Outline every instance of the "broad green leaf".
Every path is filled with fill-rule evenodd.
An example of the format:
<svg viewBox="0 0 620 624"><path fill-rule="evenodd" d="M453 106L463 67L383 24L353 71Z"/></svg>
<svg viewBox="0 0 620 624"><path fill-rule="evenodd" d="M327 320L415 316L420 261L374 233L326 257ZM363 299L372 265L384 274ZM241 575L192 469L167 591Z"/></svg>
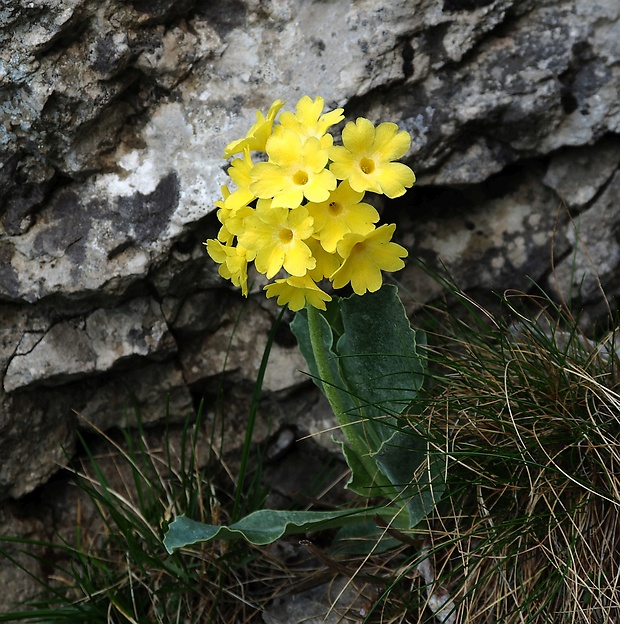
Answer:
<svg viewBox="0 0 620 624"><path fill-rule="evenodd" d="M379 291L361 296L354 295L345 299L334 298L325 315L318 315L320 338L324 351L318 355L313 352L307 310L298 313L292 327L315 381L325 391L325 382L338 389L336 396L328 397L349 444L342 444L344 456L351 470L351 477L347 485L350 490L367 497L381 495L401 502L408 515L408 528L417 525L433 508L443 492L441 464L437 458L427 458L428 449L425 443L400 415L414 402L426 376L426 360L420 352L425 345L425 336L411 327L395 286L385 285ZM316 359L327 353L329 365L321 364L325 376L331 378L321 384Z"/></svg>
<svg viewBox="0 0 620 624"><path fill-rule="evenodd" d="M228 526L210 525L195 521L185 516L179 516L170 524L164 539L164 546L170 555L176 549L197 543L216 539L229 541L243 539L255 545L264 545L272 543L283 536L343 526L354 523L363 522L377 513L386 514L386 509L364 509L360 510L332 511L321 512L315 511L265 510L257 511Z"/></svg>
<svg viewBox="0 0 620 624"><path fill-rule="evenodd" d="M370 449L367 443L367 427L368 420L360 410L351 388L346 385L341 375L340 363L338 357L333 351L334 335L338 335L339 328L334 329L323 314L317 315L319 321L320 341L327 356L328 370L321 375L312 343L307 310L303 309L297 313L290 327L297 339L300 350L306 361L312 378L329 400L337 420L349 442L349 446L344 446L343 451L351 472L351 478L346 486L353 491L367 495L373 489L377 495L381 492L376 489L381 484L390 485L378 469L375 462L369 457ZM340 318L337 304L331 308L329 319L336 325L340 326ZM378 483L375 476L379 479Z"/></svg>
<svg viewBox="0 0 620 624"><path fill-rule="evenodd" d="M419 353L420 346L424 344L424 335L412 328L395 286L385 285L376 292L360 296L354 295L340 301L340 308L344 332L338 341L335 351L339 355L342 375L348 387L355 389L355 395L362 403L365 415L384 418L388 415L394 416L403 412L416 398L425 378L426 370L425 360ZM378 427L383 431L382 440L393 435L388 426Z"/></svg>
<svg viewBox="0 0 620 624"><path fill-rule="evenodd" d="M384 495L390 497L391 491L391 485L389 481L382 473L374 460L364 462L351 447L342 442L336 441L340 444L346 461L351 473L350 477L346 485L348 489L362 496L369 497ZM368 472L372 469L372 473Z"/></svg>
<svg viewBox="0 0 620 624"><path fill-rule="evenodd" d="M396 431L391 438L385 441L373 457L382 473L389 479L399 500L405 504L409 517L409 528L413 528L431 512L443 494L444 486L441 458L430 451L424 439L412 429Z"/></svg>

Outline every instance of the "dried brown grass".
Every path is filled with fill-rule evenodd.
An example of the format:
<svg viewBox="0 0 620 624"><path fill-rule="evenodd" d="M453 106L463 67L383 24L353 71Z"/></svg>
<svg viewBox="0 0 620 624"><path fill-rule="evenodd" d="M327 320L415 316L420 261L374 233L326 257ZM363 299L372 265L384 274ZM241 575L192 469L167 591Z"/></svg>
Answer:
<svg viewBox="0 0 620 624"><path fill-rule="evenodd" d="M434 621L484 623L620 623L620 379L613 332L598 340L587 339L572 316L548 299L511 294L503 298L504 312L490 315L460 293L464 314L433 312L437 321L430 354L435 367L434 384L418 423L424 422L439 452L448 453L448 494L431 519L429 556L439 586L447 589L455 608L441 618L422 608L409 608L410 622Z"/></svg>

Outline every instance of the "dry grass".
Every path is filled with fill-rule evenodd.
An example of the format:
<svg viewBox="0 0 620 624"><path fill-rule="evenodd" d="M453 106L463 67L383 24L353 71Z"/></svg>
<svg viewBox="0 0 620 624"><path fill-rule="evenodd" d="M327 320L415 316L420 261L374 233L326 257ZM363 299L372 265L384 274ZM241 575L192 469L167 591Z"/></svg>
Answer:
<svg viewBox="0 0 620 624"><path fill-rule="evenodd" d="M449 456L449 493L431 520L429 556L439 586L446 588L455 606L453 613L433 621L484 623L511 622L611 623L620 621L620 378L612 333L595 342L585 337L570 314L547 299L513 294L503 299L504 313L492 316L461 295L464 315L433 311L437 323L430 353L436 368L434 386L417 421L424 422L438 449ZM409 621L432 621L430 610L409 607Z"/></svg>

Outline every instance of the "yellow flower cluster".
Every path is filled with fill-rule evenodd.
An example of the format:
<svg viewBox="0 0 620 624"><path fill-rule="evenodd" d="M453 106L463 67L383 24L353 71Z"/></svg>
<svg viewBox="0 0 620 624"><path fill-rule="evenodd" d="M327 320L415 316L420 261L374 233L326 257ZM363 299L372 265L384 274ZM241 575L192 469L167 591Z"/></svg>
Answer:
<svg viewBox="0 0 620 624"><path fill-rule="evenodd" d="M374 292L382 286L382 271L396 271L403 268L407 250L390 240L396 225L375 226L380 217L374 207L362 201L366 192L382 193L391 198L401 196L415 181L413 170L395 160L404 156L410 147L410 136L392 123L381 123L376 127L364 117L346 124L342 133L342 146L335 145L329 128L343 119L343 108L323 113L324 98L303 96L297 104L295 112L285 111L275 120L284 104L279 100L273 103L266 116L257 111L256 122L244 138L232 142L225 148L225 159L235 156L227 173L237 188L222 187L223 198L216 203L221 227L217 237L206 242L208 254L220 265L219 274L248 293L247 263L254 262L255 268L269 279L286 274L265 286L267 297L278 297L278 303L296 311L309 304L324 311L331 297L317 285L326 278L336 289L350 284L355 293ZM257 163L252 160L253 151L266 154Z"/></svg>

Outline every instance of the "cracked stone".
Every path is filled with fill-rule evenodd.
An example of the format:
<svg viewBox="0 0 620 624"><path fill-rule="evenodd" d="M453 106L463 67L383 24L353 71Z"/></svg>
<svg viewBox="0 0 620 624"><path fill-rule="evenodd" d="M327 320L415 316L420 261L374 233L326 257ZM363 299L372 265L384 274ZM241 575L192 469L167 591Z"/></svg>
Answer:
<svg viewBox="0 0 620 624"><path fill-rule="evenodd" d="M4 390L10 392L22 388L43 383L56 385L91 374L107 371L129 357L138 357L163 360L175 352L176 344L169 331L159 305L151 299L140 298L113 309L99 309L83 319L60 322L51 327L30 351L15 355L9 363L4 380Z"/></svg>

